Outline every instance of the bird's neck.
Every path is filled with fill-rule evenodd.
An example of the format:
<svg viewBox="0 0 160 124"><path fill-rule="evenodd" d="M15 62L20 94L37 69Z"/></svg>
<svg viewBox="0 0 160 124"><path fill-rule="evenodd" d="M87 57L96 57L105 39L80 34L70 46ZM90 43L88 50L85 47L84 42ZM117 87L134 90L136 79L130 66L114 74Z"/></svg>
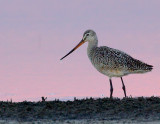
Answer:
<svg viewBox="0 0 160 124"><path fill-rule="evenodd" d="M87 51L88 56L91 56L92 52L98 45L98 40L96 40L88 42L88 46Z"/></svg>

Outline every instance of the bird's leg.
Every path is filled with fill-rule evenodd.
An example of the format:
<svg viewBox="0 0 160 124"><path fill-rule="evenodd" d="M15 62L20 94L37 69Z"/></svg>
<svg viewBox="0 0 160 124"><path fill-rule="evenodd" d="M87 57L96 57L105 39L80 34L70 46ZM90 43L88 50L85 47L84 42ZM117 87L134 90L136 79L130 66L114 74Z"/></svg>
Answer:
<svg viewBox="0 0 160 124"><path fill-rule="evenodd" d="M125 98L126 96L126 90L122 77L121 78L122 84L122 88L124 92Z"/></svg>
<svg viewBox="0 0 160 124"><path fill-rule="evenodd" d="M110 98L112 98L113 90L112 81L113 80L109 79L110 83Z"/></svg>

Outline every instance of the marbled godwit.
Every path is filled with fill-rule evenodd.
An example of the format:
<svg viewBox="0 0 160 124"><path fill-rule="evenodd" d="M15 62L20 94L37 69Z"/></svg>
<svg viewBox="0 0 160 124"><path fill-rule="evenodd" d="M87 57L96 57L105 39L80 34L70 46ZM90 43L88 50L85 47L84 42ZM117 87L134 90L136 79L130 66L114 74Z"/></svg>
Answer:
<svg viewBox="0 0 160 124"><path fill-rule="evenodd" d="M152 70L153 66L142 62L119 50L107 47L108 46L104 46L98 47L98 39L96 33L92 30L88 30L84 32L83 37L79 44L70 51L70 52L60 59L61 60L63 59L70 54L85 42L89 42L88 43L87 53L90 60L94 67L101 73L109 77L110 85L110 98L112 98L113 90L112 82L111 78L114 77L120 77L122 82L122 88L124 92L125 98L126 96L126 90L122 77L129 74L138 73L143 73L148 72Z"/></svg>

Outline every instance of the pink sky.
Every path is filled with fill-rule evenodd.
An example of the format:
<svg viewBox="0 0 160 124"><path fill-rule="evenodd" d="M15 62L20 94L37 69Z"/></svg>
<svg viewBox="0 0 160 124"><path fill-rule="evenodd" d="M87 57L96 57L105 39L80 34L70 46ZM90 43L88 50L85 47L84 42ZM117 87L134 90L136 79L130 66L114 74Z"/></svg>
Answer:
<svg viewBox="0 0 160 124"><path fill-rule="evenodd" d="M98 36L100 46L104 45L121 50L133 56L134 57L154 66L154 70L151 73L130 75L123 78L126 86L128 96L132 95L133 97L140 96L160 96L160 22L160 6L160 1L156 0L152 1L146 0L130 0L132 1L124 0L120 1L112 0L81 0L77 1L73 0L66 1L58 0L15 0L13 1L5 0L0 2L0 59L0 100L10 100L17 101L30 100L32 101L41 100L40 96L47 96L49 100L56 98L68 99L74 96L79 97L85 97L89 96L96 97L109 97L110 87L108 77L101 74L92 66L87 56L87 43L73 53L62 61L58 60L72 49L81 39L84 31L88 29L92 29L95 30ZM124 97L123 93L121 81L119 78L113 78L114 97Z"/></svg>

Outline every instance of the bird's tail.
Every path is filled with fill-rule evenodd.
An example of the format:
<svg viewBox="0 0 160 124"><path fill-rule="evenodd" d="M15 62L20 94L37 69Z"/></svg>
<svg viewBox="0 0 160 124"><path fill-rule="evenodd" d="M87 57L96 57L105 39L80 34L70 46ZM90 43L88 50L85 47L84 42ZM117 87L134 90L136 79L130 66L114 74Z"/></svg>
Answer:
<svg viewBox="0 0 160 124"><path fill-rule="evenodd" d="M154 66L144 63L142 63L141 66L140 71L139 69L140 73L142 73L148 72L152 71L153 67Z"/></svg>
<svg viewBox="0 0 160 124"><path fill-rule="evenodd" d="M152 67L154 66L146 64L145 70L150 71L154 68Z"/></svg>
<svg viewBox="0 0 160 124"><path fill-rule="evenodd" d="M153 66L145 63L141 61L137 60L136 65L137 68L135 69L135 73L141 73L150 72L153 68Z"/></svg>

